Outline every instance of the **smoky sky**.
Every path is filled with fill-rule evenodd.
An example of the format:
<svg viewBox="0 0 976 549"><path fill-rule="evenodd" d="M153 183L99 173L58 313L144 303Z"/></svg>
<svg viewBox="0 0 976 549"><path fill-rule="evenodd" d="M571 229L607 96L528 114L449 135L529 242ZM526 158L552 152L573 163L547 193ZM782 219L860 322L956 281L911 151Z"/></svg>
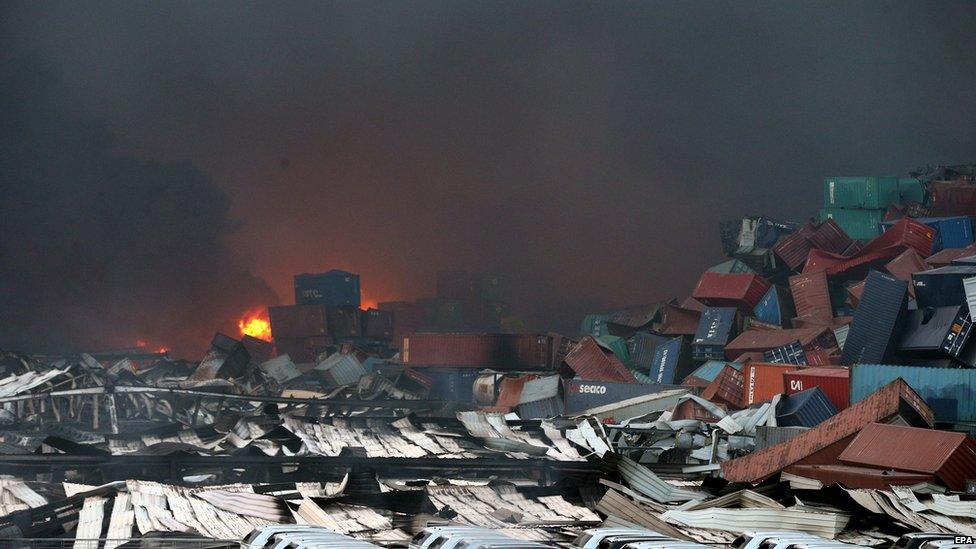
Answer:
<svg viewBox="0 0 976 549"><path fill-rule="evenodd" d="M2 345L115 343L141 334L190 352L256 302L291 302L291 275L337 267L361 273L368 299L409 299L432 294L437 269L497 270L514 277L513 306L537 329L572 330L583 312L688 295L702 269L722 260L717 229L719 220L753 213L798 221L817 214L826 175L902 174L921 165L970 162L976 152L976 4L941 2L693 2L6 3L2 9L4 142L3 299Z"/></svg>

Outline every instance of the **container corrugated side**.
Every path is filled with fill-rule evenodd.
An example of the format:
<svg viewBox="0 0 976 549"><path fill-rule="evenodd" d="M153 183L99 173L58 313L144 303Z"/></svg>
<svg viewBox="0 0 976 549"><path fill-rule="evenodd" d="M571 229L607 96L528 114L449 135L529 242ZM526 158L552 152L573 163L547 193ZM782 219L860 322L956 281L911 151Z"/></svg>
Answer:
<svg viewBox="0 0 976 549"><path fill-rule="evenodd" d="M792 426L813 427L823 422L837 413L837 409L818 386L801 392L786 396L778 405L776 420L778 425L785 426Z"/></svg>
<svg viewBox="0 0 976 549"><path fill-rule="evenodd" d="M799 369L795 365L772 363L751 363L746 364L743 370L744 380L743 404L747 406L759 402L770 400L774 395L785 393L784 373Z"/></svg>
<svg viewBox="0 0 976 549"><path fill-rule="evenodd" d="M401 348L401 360L404 364L412 365L472 367L487 367L512 370L544 370L550 368L551 340L549 336L540 334L470 334L448 333L414 333L404 336Z"/></svg>
<svg viewBox="0 0 976 549"><path fill-rule="evenodd" d="M324 305L296 305L292 306L277 306L267 308L273 336L277 338L299 338L328 335L326 309Z"/></svg>
<svg viewBox="0 0 976 549"><path fill-rule="evenodd" d="M797 316L802 317L813 315L819 315L829 318L833 317L828 284L825 271L796 275L789 278L790 289L793 296Z"/></svg>
<svg viewBox="0 0 976 549"><path fill-rule="evenodd" d="M655 384L643 384L607 381L595 381L579 379L565 380L563 395L566 413L576 413L588 409L641 396L657 393L662 391L681 388L680 386Z"/></svg>
<svg viewBox="0 0 976 549"><path fill-rule="evenodd" d="M852 404L868 398L872 392L896 379L901 378L918 393L933 410L938 421L947 423L962 422L976 422L976 369L965 369L873 364L854 365L851 370L850 391Z"/></svg>
<svg viewBox="0 0 976 549"><path fill-rule="evenodd" d="M692 297L710 305L737 307L747 312L752 310L768 290L769 284L760 276L753 274L725 274L705 272L701 277L693 292Z"/></svg>
<svg viewBox="0 0 976 549"><path fill-rule="evenodd" d="M843 351L841 362L847 365L858 363L874 363L881 362L891 355L895 345L894 338L904 320L907 297L907 286L905 282L883 273L872 271L867 277L864 291L859 301Z"/></svg>
<svg viewBox="0 0 976 549"><path fill-rule="evenodd" d="M787 394L794 394L818 386L839 411L849 407L850 371L845 368L807 368L784 374L784 378Z"/></svg>

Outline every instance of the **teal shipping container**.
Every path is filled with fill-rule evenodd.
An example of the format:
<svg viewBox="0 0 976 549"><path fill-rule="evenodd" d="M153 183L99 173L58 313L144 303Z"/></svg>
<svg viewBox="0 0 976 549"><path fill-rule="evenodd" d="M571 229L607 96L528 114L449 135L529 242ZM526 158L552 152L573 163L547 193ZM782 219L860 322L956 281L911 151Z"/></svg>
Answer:
<svg viewBox="0 0 976 549"><path fill-rule="evenodd" d="M607 324L607 320L609 319L609 315L605 314L590 314L585 316L581 324L580 331L582 335L589 335L595 337L609 335Z"/></svg>
<svg viewBox="0 0 976 549"><path fill-rule="evenodd" d="M899 202L899 179L895 177L827 177L824 181L824 208L864 209L885 209L890 204Z"/></svg>
<svg viewBox="0 0 976 549"><path fill-rule="evenodd" d="M884 221L885 209L858 209L826 208L821 211L821 221L832 219L852 238L860 240L867 240L878 236L881 232L880 224Z"/></svg>
<svg viewBox="0 0 976 549"><path fill-rule="evenodd" d="M924 203L925 199L925 186L921 181L914 178L898 178L899 199L902 204L909 202L913 202Z"/></svg>
<svg viewBox="0 0 976 549"><path fill-rule="evenodd" d="M601 347L614 353L617 359L627 366L632 368L632 362L630 358L630 352L625 339L617 336L607 335L596 337L596 341Z"/></svg>
<svg viewBox="0 0 976 549"><path fill-rule="evenodd" d="M739 273L755 273L755 270L753 269L747 264L737 259L733 259L718 264L708 269L708 272L712 272L724 274Z"/></svg>
<svg viewBox="0 0 976 549"><path fill-rule="evenodd" d="M895 379L901 378L920 395L934 412L936 421L947 423L963 423L976 422L976 369L941 368L918 366L863 364L852 366L850 377L851 404L864 400L869 395Z"/></svg>

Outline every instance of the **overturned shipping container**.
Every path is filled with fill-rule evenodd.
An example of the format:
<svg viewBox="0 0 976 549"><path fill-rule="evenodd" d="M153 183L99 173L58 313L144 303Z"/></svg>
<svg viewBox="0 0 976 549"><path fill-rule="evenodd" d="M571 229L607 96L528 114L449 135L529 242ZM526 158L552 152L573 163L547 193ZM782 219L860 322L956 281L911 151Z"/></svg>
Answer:
<svg viewBox="0 0 976 549"><path fill-rule="evenodd" d="M449 333L413 333L403 337L401 348L401 360L403 364L411 366L446 366L480 368L490 368L502 370L553 370L551 340L550 336L539 334L471 334Z"/></svg>

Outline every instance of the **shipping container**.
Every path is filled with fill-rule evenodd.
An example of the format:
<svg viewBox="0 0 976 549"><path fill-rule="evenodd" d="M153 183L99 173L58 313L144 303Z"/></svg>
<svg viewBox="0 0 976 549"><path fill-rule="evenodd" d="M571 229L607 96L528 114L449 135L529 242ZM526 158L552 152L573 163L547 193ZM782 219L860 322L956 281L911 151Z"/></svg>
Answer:
<svg viewBox="0 0 976 549"><path fill-rule="evenodd" d="M940 307L965 304L967 302L963 282L965 278L976 276L976 265L953 265L912 274L912 283L914 287L916 299L919 308L932 307Z"/></svg>
<svg viewBox="0 0 976 549"><path fill-rule="evenodd" d="M268 307L268 313L273 337L290 338L298 338L328 335L326 309L324 305L295 305L293 306L286 306Z"/></svg>
<svg viewBox="0 0 976 549"><path fill-rule="evenodd" d="M860 298L842 355L841 362L846 365L858 363L873 363L884 362L894 351L895 341L904 325L907 302L907 286L905 282L877 271L872 271L867 278L863 294Z"/></svg>
<svg viewBox="0 0 976 549"><path fill-rule="evenodd" d="M721 370L712 381L704 390L701 397L709 401L724 405L732 409L738 409L744 407L745 378L743 372L727 364Z"/></svg>
<svg viewBox="0 0 976 549"><path fill-rule="evenodd" d="M719 307L736 307L745 312L750 312L758 303L769 289L769 284L760 276L753 274L725 274L706 272L701 276L691 296L701 301L707 305Z"/></svg>
<svg viewBox="0 0 976 549"><path fill-rule="evenodd" d="M271 359L274 354L274 347L272 342L246 335L241 337L241 343L249 355L249 363L252 365L259 365Z"/></svg>
<svg viewBox="0 0 976 549"><path fill-rule="evenodd" d="M790 299L790 293L781 287L774 285L770 288L753 310L755 317L761 321L778 326L784 326L794 315L793 305Z"/></svg>
<svg viewBox="0 0 976 549"><path fill-rule="evenodd" d="M936 420L943 423L976 423L976 369L873 364L860 364L851 368L850 392L852 404L868 398L871 393L896 379L901 378L917 392L934 412Z"/></svg>
<svg viewBox="0 0 976 549"><path fill-rule="evenodd" d="M466 302L459 300L435 298L424 298L416 301L422 307L428 329L443 331L461 331L467 329L466 320L469 316L465 308Z"/></svg>
<svg viewBox="0 0 976 549"><path fill-rule="evenodd" d="M918 394L902 381L896 380L875 391L865 399L840 412L826 421L783 443L722 463L722 475L728 482L759 482L797 463L818 463L809 461L824 452L830 453L842 450L838 446L871 422L887 422L898 418L910 425L932 427L932 412Z"/></svg>
<svg viewBox="0 0 976 549"><path fill-rule="evenodd" d="M653 364L656 350L665 343L669 342L673 338L645 332L635 333L627 342L632 368L635 370L649 373Z"/></svg>
<svg viewBox="0 0 976 549"><path fill-rule="evenodd" d="M919 254L912 249L907 249L885 265L885 270L900 280L908 282L909 295L914 299L914 287L912 283L911 275L915 273L930 270L931 268Z"/></svg>
<svg viewBox="0 0 976 549"><path fill-rule="evenodd" d="M880 225L884 220L885 209L854 209L826 208L821 210L820 217L822 221L831 220L843 230L846 234L855 239L866 240L874 238L880 234Z"/></svg>
<svg viewBox="0 0 976 549"><path fill-rule="evenodd" d="M609 318L609 314L590 314L585 316L582 322L580 331L581 335L589 335L595 337L609 335L609 331L607 327L607 322Z"/></svg>
<svg viewBox="0 0 976 549"><path fill-rule="evenodd" d="M833 219L827 218L808 236L809 240L813 247L831 253L843 254L855 242Z"/></svg>
<svg viewBox="0 0 976 549"><path fill-rule="evenodd" d="M656 348L649 371L649 377L657 383L672 384L677 384L695 367L692 360L690 346L687 342L685 337L680 336L671 339Z"/></svg>
<svg viewBox="0 0 976 549"><path fill-rule="evenodd" d="M616 336L609 335L595 338L597 343L606 350L610 352L622 363L626 366L631 366L630 357L626 339Z"/></svg>
<svg viewBox="0 0 976 549"><path fill-rule="evenodd" d="M976 477L976 441L965 434L903 426L871 423L859 432L838 458L846 464L920 473L931 474L953 491L965 490L967 481Z"/></svg>
<svg viewBox="0 0 976 549"><path fill-rule="evenodd" d="M836 484L842 484L849 489L876 489L890 492L892 486L910 486L925 483L933 483L936 478L932 475L922 474L835 464L825 464L807 465L790 465L784 472L807 478L818 480L825 486Z"/></svg>
<svg viewBox="0 0 976 549"><path fill-rule="evenodd" d="M313 371L324 380L326 386L339 386L350 385L358 382L367 372L355 355L337 353L325 358L317 363Z"/></svg>
<svg viewBox="0 0 976 549"><path fill-rule="evenodd" d="M970 259L966 260L965 258L971 258L976 252L976 244L961 248L945 249L924 259L930 267L936 268L946 266L953 264L976 264L976 260Z"/></svg>
<svg viewBox="0 0 976 549"><path fill-rule="evenodd" d="M328 330L330 334L334 339L358 337L362 335L362 310L357 307L348 306L327 310L327 318Z"/></svg>
<svg viewBox="0 0 976 549"><path fill-rule="evenodd" d="M910 202L924 203L926 196L925 186L923 182L914 178L899 178L898 182L899 196L899 202L903 204Z"/></svg>
<svg viewBox="0 0 976 549"><path fill-rule="evenodd" d="M659 324L655 325L654 331L664 335L687 335L694 336L697 332L704 306L701 311L686 307L665 304L661 309L661 320Z"/></svg>
<svg viewBox="0 0 976 549"><path fill-rule="evenodd" d="M742 247L736 250L734 254L735 259L748 266L751 271L765 276L773 274L778 270L780 265L771 249L761 247L753 246L751 247Z"/></svg>
<svg viewBox="0 0 976 549"><path fill-rule="evenodd" d="M970 336L973 325L966 304L956 306L942 307L908 311L905 330L898 344L899 351L922 356L940 357L943 353L953 357L959 356Z"/></svg>
<svg viewBox="0 0 976 549"><path fill-rule="evenodd" d="M757 425L755 437L755 450L757 451L789 440L806 431L806 427L785 427L777 426Z"/></svg>
<svg viewBox="0 0 976 549"><path fill-rule="evenodd" d="M955 217L942 217L916 218L915 221L927 225L935 230L931 250L931 254L949 248L963 248L972 244L974 240L972 218L965 216L957 216ZM889 230L895 223L893 222L882 222L882 230Z"/></svg>
<svg viewBox="0 0 976 549"><path fill-rule="evenodd" d="M801 343L798 340L790 344L763 352L763 361L770 363L790 364L797 365L808 365L808 359Z"/></svg>
<svg viewBox="0 0 976 549"><path fill-rule="evenodd" d="M288 354L292 361L299 364L314 362L318 355L326 351L332 342L330 338L326 336L314 336L316 337L298 338L275 338L274 343L277 355Z"/></svg>
<svg viewBox="0 0 976 549"><path fill-rule="evenodd" d="M809 252L812 248L812 244L808 238L815 232L815 228L810 221L796 232L780 240L773 248L774 253L792 270L798 270L806 260Z"/></svg>
<svg viewBox="0 0 976 549"><path fill-rule="evenodd" d="M933 181L929 183L930 206L931 216L971 216L976 215L976 185L960 181Z"/></svg>
<svg viewBox="0 0 976 549"><path fill-rule="evenodd" d="M865 209L885 209L889 204L899 202L899 177L883 176L881 177L827 177L824 181L824 206L830 208Z"/></svg>
<svg viewBox="0 0 976 549"><path fill-rule="evenodd" d="M322 273L305 273L294 276L295 302L299 305L324 305L329 309L348 306L358 308L361 303L360 279L359 275L335 269Z"/></svg>
<svg viewBox="0 0 976 549"><path fill-rule="evenodd" d="M395 301L393 302L380 302L378 305L379 310L388 312L393 315L394 323L393 325L394 331L392 343L397 349L402 342L402 338L405 334L421 331L426 327L426 320L423 308L415 302L409 301Z"/></svg>
<svg viewBox="0 0 976 549"><path fill-rule="evenodd" d="M259 368L269 377L279 384L283 384L293 379L302 376L288 354L282 354L272 359L260 364Z"/></svg>
<svg viewBox="0 0 976 549"><path fill-rule="evenodd" d="M838 410L819 387L813 387L806 390L784 396L777 405L776 414L776 425L787 427L814 427L825 421L836 414Z"/></svg>
<svg viewBox="0 0 976 549"><path fill-rule="evenodd" d="M694 360L720 359L724 358L726 343L737 334L736 320L737 310L732 307L709 307L701 314L700 321L692 343L692 352Z"/></svg>
<svg viewBox="0 0 976 549"><path fill-rule="evenodd" d="M568 370L563 371L565 377L575 376L585 380L636 382L633 374L610 350L606 349L594 338L586 336L574 347L567 353L564 363Z"/></svg>
<svg viewBox="0 0 976 549"><path fill-rule="evenodd" d="M491 368L501 370L544 370L551 369L551 340L549 336L540 334L472 334L450 333L415 333L404 336L401 348L401 360L404 365L453 366L475 368Z"/></svg>
<svg viewBox="0 0 976 549"><path fill-rule="evenodd" d="M833 317L829 288L825 272L820 272L796 275L789 278L789 284L796 310L796 315L800 317L813 316L829 318Z"/></svg>
<svg viewBox="0 0 976 549"><path fill-rule="evenodd" d="M755 403L769 400L776 395L785 393L784 373L795 371L799 368L794 365L784 364L751 362L746 364L743 370L744 382L743 405L749 406Z"/></svg>
<svg viewBox="0 0 976 549"><path fill-rule="evenodd" d="M786 394L795 394L815 387L820 388L838 411L849 407L850 371L846 368L821 368L807 368L785 373L784 379Z"/></svg>
<svg viewBox="0 0 976 549"><path fill-rule="evenodd" d="M453 401L463 403L474 404L474 383L479 374L477 370L465 368L432 368L423 367L415 369L425 378L431 382L427 397L433 400Z"/></svg>
<svg viewBox="0 0 976 549"><path fill-rule="evenodd" d="M819 348L831 352L837 348L836 341L831 328L823 326L815 326L808 328L800 328L776 330L759 330L753 329L745 331L725 346L725 358L735 360L744 354L752 352L760 353L799 341L802 347L806 350Z"/></svg>
<svg viewBox="0 0 976 549"><path fill-rule="evenodd" d="M922 258L931 255L932 244L936 231L930 227L910 218L903 218L895 223L881 235L866 244L861 251L861 255L868 255L874 252L880 252L886 250L894 250L897 252L890 255L889 260L906 248L913 248Z"/></svg>
<svg viewBox="0 0 976 549"><path fill-rule="evenodd" d="M708 360L690 373L687 377L694 377L709 383L717 376L726 365L741 371L744 365L743 363L725 361L721 360Z"/></svg>
<svg viewBox="0 0 976 549"><path fill-rule="evenodd" d="M723 274L741 273L748 274L755 273L755 270L747 264L737 259L731 259L708 268L707 272Z"/></svg>
<svg viewBox="0 0 976 549"><path fill-rule="evenodd" d="M572 414L607 404L618 402L641 396L657 393L662 391L680 388L680 386L657 384L646 384L606 381L597 381L577 379L569 379L564 381L564 390L565 410L567 414Z"/></svg>
<svg viewBox="0 0 976 549"><path fill-rule="evenodd" d="M393 337L394 333L394 318L393 313L371 308L362 313L363 323L363 335L372 338L380 338L389 339Z"/></svg>

